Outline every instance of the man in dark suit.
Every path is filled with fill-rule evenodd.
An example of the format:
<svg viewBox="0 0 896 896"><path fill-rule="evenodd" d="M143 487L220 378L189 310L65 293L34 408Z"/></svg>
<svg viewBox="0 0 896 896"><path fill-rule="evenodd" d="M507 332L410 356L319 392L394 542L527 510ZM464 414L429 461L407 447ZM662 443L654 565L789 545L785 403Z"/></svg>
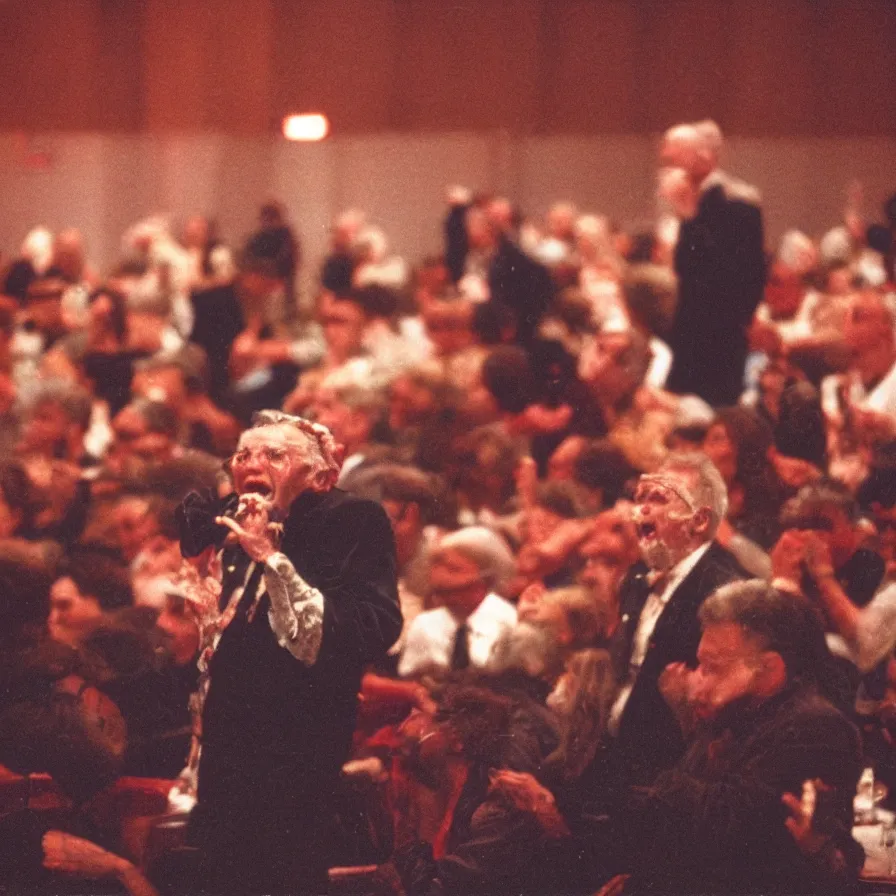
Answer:
<svg viewBox="0 0 896 896"><path fill-rule="evenodd" d="M660 677L669 663L695 664L700 632L697 611L704 600L722 584L746 576L733 556L713 540L716 531L727 510L727 491L716 468L702 455L673 455L657 474L641 476L635 496L635 520L642 560L631 569L620 589L621 623L614 636L612 648L619 689L610 713L611 757L625 783L649 784L659 771L675 762L684 750L684 742L679 723L660 692Z"/></svg>
<svg viewBox="0 0 896 896"><path fill-rule="evenodd" d="M757 191L718 170L718 153L721 146L721 133L711 121L695 125L680 125L667 131L661 148L661 165L683 170L696 201L696 214L682 221L673 261L679 282L677 310L669 342L675 356L666 388L678 393L695 393L714 406L735 404L743 389L744 368L748 349L747 330L763 294L766 273L762 216Z"/></svg>
<svg viewBox="0 0 896 896"><path fill-rule="evenodd" d="M324 427L277 411L257 414L253 427L243 433L231 466L237 497L217 519L186 503L182 546L186 555L214 549L215 536L229 535L220 559L224 578L214 626L224 631L206 645L207 689L203 708L197 803L190 821L190 837L200 854L200 884L213 894L321 893L326 891L328 822L342 764L346 761L355 724L356 698L364 665L382 658L401 632L401 616L397 598L394 544L389 520L380 506L333 488L339 470L334 439Z"/></svg>
<svg viewBox="0 0 896 896"><path fill-rule="evenodd" d="M506 199L496 199L469 204L469 196L458 196L453 202L444 227L446 242L445 259L451 278L456 284L468 273L479 273L487 283L489 297L485 307L498 319L507 316L515 331L515 342L528 347L535 339L538 325L553 297L555 289L551 275L546 267L526 254L515 242L513 228L515 213Z"/></svg>

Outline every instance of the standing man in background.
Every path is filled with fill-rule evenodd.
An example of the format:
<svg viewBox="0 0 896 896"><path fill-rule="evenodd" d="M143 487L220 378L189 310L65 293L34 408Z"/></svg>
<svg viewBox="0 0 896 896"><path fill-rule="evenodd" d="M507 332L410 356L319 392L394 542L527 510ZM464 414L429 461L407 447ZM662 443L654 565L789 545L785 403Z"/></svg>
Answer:
<svg viewBox="0 0 896 896"><path fill-rule="evenodd" d="M660 154L662 168L683 170L697 204L693 217L682 219L673 262L679 282L678 305L669 343L675 355L666 388L680 394L695 393L715 407L736 404L741 394L748 347L747 330L763 294L766 272L762 215L757 190L732 178L718 168L723 136L716 123L707 121L696 124L675 126L665 133Z"/></svg>

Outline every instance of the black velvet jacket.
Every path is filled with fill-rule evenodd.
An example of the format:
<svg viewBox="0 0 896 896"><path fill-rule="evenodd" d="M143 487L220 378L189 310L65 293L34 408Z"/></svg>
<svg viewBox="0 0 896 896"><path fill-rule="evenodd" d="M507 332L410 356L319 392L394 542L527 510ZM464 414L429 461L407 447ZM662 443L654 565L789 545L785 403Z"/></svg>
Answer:
<svg viewBox="0 0 896 896"><path fill-rule="evenodd" d="M257 805L284 806L297 800L326 799L348 754L355 723L356 699L364 666L386 652L401 631L401 616L397 597L394 543L389 520L380 506L335 489L324 494L307 492L294 501L285 525L281 548L307 583L324 595L323 639L317 661L308 668L278 644L268 619L269 598L264 595L251 622L247 612L263 574L260 564L253 571L233 621L224 632L210 666L210 686L203 715L203 754L199 776L199 802L225 805L250 801ZM250 560L240 548L226 548L223 558L224 578L222 605L243 581Z"/></svg>

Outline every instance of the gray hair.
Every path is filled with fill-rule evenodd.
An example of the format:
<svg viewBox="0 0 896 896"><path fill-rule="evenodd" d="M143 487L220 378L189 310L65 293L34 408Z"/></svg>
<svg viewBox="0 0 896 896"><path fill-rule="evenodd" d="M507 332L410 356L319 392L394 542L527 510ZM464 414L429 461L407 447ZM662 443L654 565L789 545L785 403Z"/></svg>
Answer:
<svg viewBox="0 0 896 896"><path fill-rule="evenodd" d="M489 673L498 675L512 671L522 671L532 678L540 678L549 673L558 674L562 669L565 654L562 648L549 630L542 626L527 622L519 622L499 639L493 647L487 663L486 669Z"/></svg>
<svg viewBox="0 0 896 896"><path fill-rule="evenodd" d="M713 537L721 521L726 517L728 510L728 495L725 483L717 468L705 455L698 453L676 453L669 456L661 467L660 473L683 473L693 479L692 493L699 508L707 508L711 513L709 537Z"/></svg>
<svg viewBox="0 0 896 896"><path fill-rule="evenodd" d="M448 534L439 541L433 550L430 560L449 550L456 550L475 563L484 582L491 591L501 591L515 573L515 563L513 555L504 539L493 531L483 526L469 526Z"/></svg>
<svg viewBox="0 0 896 896"><path fill-rule="evenodd" d="M715 625L732 624L740 627L745 635L757 643L761 649L778 653L786 665L788 678L803 677L818 678L830 656L827 649L823 628L812 606L801 598L779 591L763 580L756 579L734 582L723 586L706 599L698 611L698 617L703 628Z"/></svg>
<svg viewBox="0 0 896 896"><path fill-rule="evenodd" d="M319 474L322 488L327 489L333 486L338 478L341 466L338 449L334 438L329 430L324 426L301 417L277 410L271 409L256 412L253 416L250 429L272 426L283 426L303 436L314 457L315 472Z"/></svg>
<svg viewBox="0 0 896 896"><path fill-rule="evenodd" d="M92 413L92 397L86 389L62 379L52 379L40 381L26 393L24 404L26 411L33 412L40 404L51 403L60 406L70 421L85 430L89 427Z"/></svg>

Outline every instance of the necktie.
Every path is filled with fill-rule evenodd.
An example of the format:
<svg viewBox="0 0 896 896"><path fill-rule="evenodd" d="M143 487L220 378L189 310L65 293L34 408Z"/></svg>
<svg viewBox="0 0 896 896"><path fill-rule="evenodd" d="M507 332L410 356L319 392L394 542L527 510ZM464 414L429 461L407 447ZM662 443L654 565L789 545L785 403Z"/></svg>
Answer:
<svg viewBox="0 0 896 896"><path fill-rule="evenodd" d="M470 665L470 661L468 639L470 629L467 623L464 622L458 626L455 636L451 660L451 669L456 670L465 669Z"/></svg>

